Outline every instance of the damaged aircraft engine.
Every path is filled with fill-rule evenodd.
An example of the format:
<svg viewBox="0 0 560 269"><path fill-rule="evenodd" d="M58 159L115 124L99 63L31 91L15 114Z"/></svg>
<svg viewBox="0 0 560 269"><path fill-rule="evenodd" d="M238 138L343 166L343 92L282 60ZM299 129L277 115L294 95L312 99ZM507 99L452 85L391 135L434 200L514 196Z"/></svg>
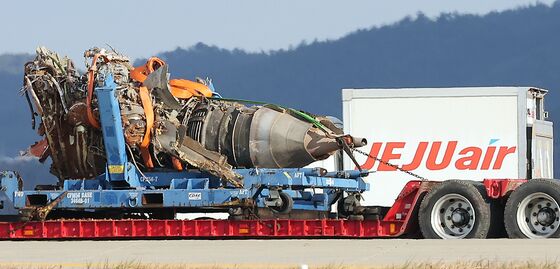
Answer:
<svg viewBox="0 0 560 269"><path fill-rule="evenodd" d="M302 167L318 160L324 159L343 147L357 147L365 145L365 140L345 135L326 117L312 116L303 112L274 105L247 105L237 101L216 97L210 80L169 79L167 65L159 58L151 57L144 66L133 67L128 58L113 50L93 48L85 52L87 72L80 75L72 61L40 46L34 61L26 63L23 91L29 103L32 114L32 125L44 139L30 147L29 152L44 161L50 156L52 160L51 172L60 179L88 179L104 173L106 164L103 140L99 119L99 109L94 89L103 85L110 73L117 86L117 95L129 157L141 171L166 168L180 170L196 167L222 178L235 185L239 185L241 177L231 168L286 168ZM36 127L35 118L40 117L40 123Z"/></svg>

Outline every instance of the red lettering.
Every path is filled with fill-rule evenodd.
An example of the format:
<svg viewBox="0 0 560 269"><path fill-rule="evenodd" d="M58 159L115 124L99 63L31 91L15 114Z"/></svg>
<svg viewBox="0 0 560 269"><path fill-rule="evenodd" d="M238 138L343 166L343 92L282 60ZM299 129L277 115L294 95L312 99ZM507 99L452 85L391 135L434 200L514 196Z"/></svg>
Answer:
<svg viewBox="0 0 560 269"><path fill-rule="evenodd" d="M388 142L385 147L382 158L381 158L383 161L391 163L391 160L395 160L400 158L401 154L397 153L393 153L393 150L396 149L400 148L404 148L405 144L405 142ZM394 171L397 170L393 167L380 163L378 167L377 171Z"/></svg>
<svg viewBox="0 0 560 269"><path fill-rule="evenodd" d="M496 148L497 147L491 146L489 147L488 147L483 161L482 163L481 170L487 170L489 169L495 152Z"/></svg>
<svg viewBox="0 0 560 269"><path fill-rule="evenodd" d="M449 166L451 161L452 157L457 145L457 141L449 141L443 158L440 164L436 163L439 151L441 147L442 142L434 142L430 150L427 161L426 166L429 170L441 170Z"/></svg>
<svg viewBox="0 0 560 269"><path fill-rule="evenodd" d="M370 157L368 157L368 158L364 164L359 167L362 169L367 170L371 170L375 164L376 160L374 158ZM373 143L370 151L369 155L377 158L382 144L377 142L378 143Z"/></svg>
<svg viewBox="0 0 560 269"><path fill-rule="evenodd" d="M513 147L501 146L503 147L500 147L497 155L496 160L494 164L493 169L499 169L501 168L505 158L508 154L512 154L516 152L516 148L515 146Z"/></svg>
<svg viewBox="0 0 560 269"><path fill-rule="evenodd" d="M418 148L412 161L411 162L411 163L404 165L402 168L406 170L413 170L417 169L420 165L426 150L428 146L429 142L420 142L418 146Z"/></svg>
<svg viewBox="0 0 560 269"><path fill-rule="evenodd" d="M455 166L457 169L462 170L476 170L478 166L478 164L482 155L482 149L481 149L477 147L467 147L459 152L459 155L463 155L464 157L461 158L456 161ZM470 154L468 153L473 153L469 156L464 156L465 155Z"/></svg>
<svg viewBox="0 0 560 269"><path fill-rule="evenodd" d="M458 154L458 159L454 164L456 169L461 170L482 170L497 169L501 169L506 157L510 154L514 154L517 148L515 146L511 147L503 146L499 147L493 146L488 146L485 152L480 147L467 147L460 150ZM430 170L441 170L449 167L457 148L458 141L448 141L445 152L441 153L443 141L436 142L432 142L431 147L426 160L426 168ZM393 151L405 148L406 142L386 142L380 159L386 162L396 164L393 160L399 160L403 154ZM401 167L406 170L413 170L417 169L421 166L427 151L430 142L424 141L418 144L414 157L409 163ZM372 170L377 162L376 158L379 158L384 143L380 142L372 143L369 154L370 156L360 168L367 170ZM396 171L394 167L380 163L377 168L378 171ZM495 160L493 166L492 165L492 160Z"/></svg>

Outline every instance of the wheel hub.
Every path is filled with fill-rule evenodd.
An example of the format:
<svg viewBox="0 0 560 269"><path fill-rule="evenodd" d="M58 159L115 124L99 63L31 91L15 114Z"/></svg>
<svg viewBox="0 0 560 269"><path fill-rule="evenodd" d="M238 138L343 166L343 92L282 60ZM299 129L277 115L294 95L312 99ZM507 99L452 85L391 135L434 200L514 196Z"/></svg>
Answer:
<svg viewBox="0 0 560 269"><path fill-rule="evenodd" d="M517 220L519 227L523 234L530 238L542 238L549 237L557 231L560 224L560 220L558 212L559 210L559 206L555 199L543 192L536 193L533 193L522 200L517 211Z"/></svg>
<svg viewBox="0 0 560 269"><path fill-rule="evenodd" d="M539 223L540 224L544 226L550 226L554 221L556 217L553 210L552 209L547 207L540 210L539 211L537 214L537 220Z"/></svg>
<svg viewBox="0 0 560 269"><path fill-rule="evenodd" d="M466 237L473 229L475 221L475 213L472 205L468 199L461 195L457 194L447 194L440 198L434 205L432 212L432 226L434 230L441 238L450 239Z"/></svg>
<svg viewBox="0 0 560 269"><path fill-rule="evenodd" d="M468 220L470 216L466 210L464 209L455 209L452 214L451 219L454 225L459 227L463 227L467 225L468 224Z"/></svg>

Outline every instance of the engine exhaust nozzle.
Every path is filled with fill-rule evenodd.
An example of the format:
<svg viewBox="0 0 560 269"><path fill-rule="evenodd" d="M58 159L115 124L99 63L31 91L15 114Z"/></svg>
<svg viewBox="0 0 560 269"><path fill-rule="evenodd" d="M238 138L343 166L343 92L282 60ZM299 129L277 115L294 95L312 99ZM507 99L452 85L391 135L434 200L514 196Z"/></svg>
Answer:
<svg viewBox="0 0 560 269"><path fill-rule="evenodd" d="M318 160L325 159L341 148L336 135L329 135L323 130L316 127L311 123L294 115L287 110L275 107L263 106L246 107L240 105L208 103L199 105L193 113L194 117L189 122L187 134L204 145L207 149L219 152L227 157L230 164L235 167L284 168L290 168L303 167ZM343 137L355 147L363 146L368 142L364 139L347 136ZM339 128L332 133L343 133ZM335 124L328 124L329 127Z"/></svg>

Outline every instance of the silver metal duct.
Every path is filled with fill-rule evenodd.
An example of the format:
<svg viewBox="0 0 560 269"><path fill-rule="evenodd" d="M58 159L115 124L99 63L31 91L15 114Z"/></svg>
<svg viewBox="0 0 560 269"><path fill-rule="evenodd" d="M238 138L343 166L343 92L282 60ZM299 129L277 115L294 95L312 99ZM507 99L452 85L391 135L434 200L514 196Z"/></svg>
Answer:
<svg viewBox="0 0 560 269"><path fill-rule="evenodd" d="M320 159L324 159L340 148L335 138L329 137L324 132L305 120L301 119L281 108L262 106L246 107L236 103L214 102L216 103L201 104L195 109L189 120L187 135L203 144L206 149L219 152L227 157L230 164L235 167L285 168L290 167L302 167ZM336 134L341 130L334 130Z"/></svg>

